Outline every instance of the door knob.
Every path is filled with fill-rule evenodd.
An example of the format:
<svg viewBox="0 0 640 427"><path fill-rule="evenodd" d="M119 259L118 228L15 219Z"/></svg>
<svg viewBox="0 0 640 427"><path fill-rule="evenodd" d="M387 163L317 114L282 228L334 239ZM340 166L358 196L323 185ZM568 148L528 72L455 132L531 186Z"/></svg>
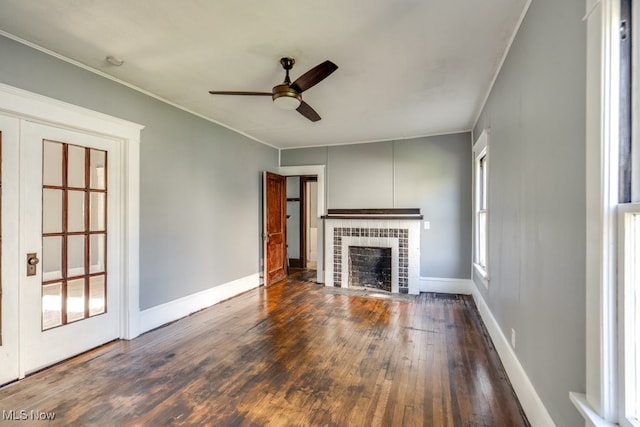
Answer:
<svg viewBox="0 0 640 427"><path fill-rule="evenodd" d="M36 275L36 268L37 264L41 261L37 258L37 253L28 253L27 256L27 276L32 276Z"/></svg>

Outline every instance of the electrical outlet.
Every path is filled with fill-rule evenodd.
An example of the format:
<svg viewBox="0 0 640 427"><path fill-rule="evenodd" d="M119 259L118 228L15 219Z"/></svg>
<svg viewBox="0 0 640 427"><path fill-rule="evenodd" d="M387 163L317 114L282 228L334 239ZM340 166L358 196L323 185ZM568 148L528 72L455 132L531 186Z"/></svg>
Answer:
<svg viewBox="0 0 640 427"><path fill-rule="evenodd" d="M516 346L516 333L514 329L512 327L511 332L511 345L514 350Z"/></svg>

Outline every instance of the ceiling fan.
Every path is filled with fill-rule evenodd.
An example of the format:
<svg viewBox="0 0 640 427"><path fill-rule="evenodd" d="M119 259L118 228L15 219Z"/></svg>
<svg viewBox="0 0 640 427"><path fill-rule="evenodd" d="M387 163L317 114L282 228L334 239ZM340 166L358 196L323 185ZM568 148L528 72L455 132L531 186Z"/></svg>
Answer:
<svg viewBox="0 0 640 427"><path fill-rule="evenodd" d="M271 92L235 91L209 91L210 94L217 95L235 95L258 96L271 96L275 104L281 108L287 110L291 110L295 109L310 121L315 122L321 119L317 112L308 104L302 100L302 93L322 81L339 67L332 62L327 60L311 69L302 75L293 82L290 81L289 72L295 63L295 59L288 57L283 57L280 62L286 73L284 83L274 86Z"/></svg>

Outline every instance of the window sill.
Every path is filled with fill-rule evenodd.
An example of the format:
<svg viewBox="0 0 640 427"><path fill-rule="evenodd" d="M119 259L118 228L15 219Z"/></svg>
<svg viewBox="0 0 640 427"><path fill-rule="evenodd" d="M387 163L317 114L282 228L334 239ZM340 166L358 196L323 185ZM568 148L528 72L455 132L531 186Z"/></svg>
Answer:
<svg viewBox="0 0 640 427"><path fill-rule="evenodd" d="M578 393L574 392L570 392L569 396L574 405L587 422L596 427L613 427L617 425L609 422L600 417L592 408L588 402L585 394Z"/></svg>
<svg viewBox="0 0 640 427"><path fill-rule="evenodd" d="M483 267L476 263L473 264L473 265L475 273L476 273L477 277L479 277L484 286L488 289L489 285L490 278L487 269Z"/></svg>

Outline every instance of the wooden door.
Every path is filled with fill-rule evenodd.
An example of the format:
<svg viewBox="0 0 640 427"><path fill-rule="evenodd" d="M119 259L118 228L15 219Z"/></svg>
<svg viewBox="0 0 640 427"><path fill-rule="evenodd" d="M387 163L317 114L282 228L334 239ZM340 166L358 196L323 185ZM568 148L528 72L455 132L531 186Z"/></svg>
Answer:
<svg viewBox="0 0 640 427"><path fill-rule="evenodd" d="M264 172L264 181L263 185L264 201L264 231L263 235L264 239L264 281L267 286L283 279L287 276L286 226L286 177L269 172Z"/></svg>

